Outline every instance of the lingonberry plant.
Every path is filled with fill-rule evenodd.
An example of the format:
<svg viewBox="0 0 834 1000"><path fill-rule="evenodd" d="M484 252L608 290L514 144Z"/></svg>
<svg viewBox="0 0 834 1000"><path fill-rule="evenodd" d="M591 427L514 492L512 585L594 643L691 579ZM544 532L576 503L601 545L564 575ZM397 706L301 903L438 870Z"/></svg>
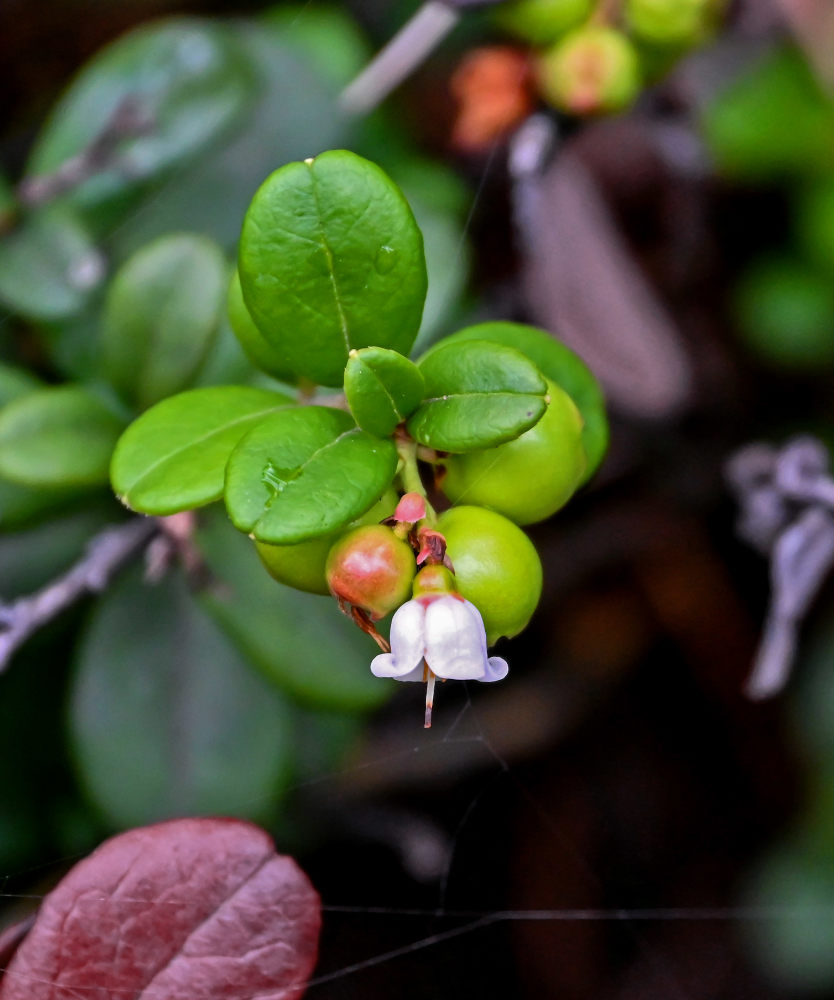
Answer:
<svg viewBox="0 0 834 1000"><path fill-rule="evenodd" d="M540 597L542 570L535 548L519 527L554 514L597 467L605 448L607 429L600 391L593 376L577 357L542 331L509 323L483 323L443 339L415 362L408 358L420 325L427 285L422 235L404 195L378 166L348 151L333 151L279 168L260 186L243 221L237 272L228 295L232 325L249 357L264 371L296 385L296 394L251 386L213 386L169 395L190 359L157 353L143 361L156 375L144 381L159 399L120 436L111 464L112 485L125 504L142 514L171 515L222 499L233 525L252 538L269 572L278 580L302 590L333 593L342 609L381 646L371 670L378 676L427 682L426 725L430 725L434 678L498 680L508 672L505 660L487 656L487 644L524 629ZM132 269L164 273L177 249L168 241L133 260ZM218 267L205 249L197 256L207 276L205 287L216 288ZM199 325L202 303L197 300L180 320ZM114 284L113 298L129 297L130 274ZM123 348L114 353L125 372L138 361ZM434 509L443 493L458 505L438 517ZM375 624L392 612L390 645Z"/></svg>

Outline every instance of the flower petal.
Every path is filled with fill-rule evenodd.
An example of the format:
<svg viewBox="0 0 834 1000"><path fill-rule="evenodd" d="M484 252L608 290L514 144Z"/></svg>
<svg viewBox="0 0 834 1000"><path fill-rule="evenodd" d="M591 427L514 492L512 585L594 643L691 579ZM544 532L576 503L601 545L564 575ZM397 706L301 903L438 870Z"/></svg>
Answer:
<svg viewBox="0 0 834 1000"><path fill-rule="evenodd" d="M422 602L411 600L400 607L395 613L392 619L390 633L391 653L398 672L402 673L413 669L422 661L425 650L425 621L426 609Z"/></svg>
<svg viewBox="0 0 834 1000"><path fill-rule="evenodd" d="M427 663L437 676L450 679L483 679L487 669L486 647L482 619L474 606L457 598L450 596L437 599L427 607L425 623L425 654Z"/></svg>
<svg viewBox="0 0 834 1000"><path fill-rule="evenodd" d="M371 672L378 677L388 677L403 681L412 681L423 682L425 674L425 669L422 659L416 668L399 673L391 653L382 653L373 658L371 665Z"/></svg>
<svg viewBox="0 0 834 1000"><path fill-rule="evenodd" d="M507 662L502 657L490 657L487 662L487 670L482 680L485 682L492 682L501 680L506 677L509 669Z"/></svg>

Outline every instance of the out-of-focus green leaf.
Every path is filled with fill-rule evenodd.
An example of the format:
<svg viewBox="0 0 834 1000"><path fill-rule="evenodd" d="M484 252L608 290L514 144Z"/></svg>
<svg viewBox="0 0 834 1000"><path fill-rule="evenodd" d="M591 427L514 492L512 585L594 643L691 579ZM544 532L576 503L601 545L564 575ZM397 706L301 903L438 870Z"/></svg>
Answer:
<svg viewBox="0 0 834 1000"><path fill-rule="evenodd" d="M830 276L819 272L795 259L786 256L763 258L754 263L738 283L735 293L738 319L746 344L762 360L770 364L795 370L817 371L834 366L834 285Z"/></svg>
<svg viewBox="0 0 834 1000"><path fill-rule="evenodd" d="M108 240L119 260L162 233L176 229L205 232L230 252L236 249L244 213L259 184L277 165L318 153L324 149L350 145L349 134L356 125L338 111L332 91L300 53L292 50L269 24L234 23L227 27L235 33L256 81L257 94L238 131L206 152L200 158L168 179L145 200L140 210L123 221Z"/></svg>
<svg viewBox="0 0 834 1000"><path fill-rule="evenodd" d="M0 237L0 302L10 309L28 318L40 320L60 320L80 312L104 279L106 270L104 259L94 245L86 229L75 215L66 208L48 207L27 216L13 229Z"/></svg>
<svg viewBox="0 0 834 1000"><path fill-rule="evenodd" d="M383 437L392 434L398 424L411 414L422 399L425 386L422 375L415 364L396 352L376 347L370 347L351 352L345 370L344 383L346 400L353 416L359 426L370 433Z"/></svg>
<svg viewBox="0 0 834 1000"><path fill-rule="evenodd" d="M338 7L318 4L282 3L266 10L262 15L263 21L273 29L287 46L310 62L318 75L333 85L334 93L349 83L352 78L359 73L372 54L369 44L362 35L356 23L345 10Z"/></svg>
<svg viewBox="0 0 834 1000"><path fill-rule="evenodd" d="M703 130L708 147L719 169L727 174L756 181L767 181L790 175L814 175L830 170L834 165L834 105L822 89L801 53L795 47L783 47L771 51L716 96L705 112Z"/></svg>
<svg viewBox="0 0 834 1000"><path fill-rule="evenodd" d="M834 906L834 863L829 850L821 852L801 836L775 849L754 874L747 901L750 906L770 911L768 919L748 921L745 926L748 949L755 963L767 975L767 981L777 984L791 995L827 995L834 983L834 924L824 917Z"/></svg>
<svg viewBox="0 0 834 1000"><path fill-rule="evenodd" d="M245 653L276 684L309 706L353 712L365 711L380 705L391 693L370 674L369 663L376 651L372 642L341 614L333 601L274 583L260 563L253 542L235 530L220 512L210 512L197 537L203 555L225 585L223 590L205 591L201 597L206 607Z"/></svg>
<svg viewBox="0 0 834 1000"><path fill-rule="evenodd" d="M801 187L795 193L795 219L797 239L807 258L830 275L834 275L834 174Z"/></svg>
<svg viewBox="0 0 834 1000"><path fill-rule="evenodd" d="M134 421L121 437L113 455L110 473L113 488L125 504L143 513L165 515L209 503L222 495L226 463L235 445L246 432L276 410L293 404L293 400L283 394L253 387L219 386L192 390L163 400Z"/></svg>
<svg viewBox="0 0 834 1000"><path fill-rule="evenodd" d="M88 498L69 513L57 512L47 521L12 531L3 526L4 530L0 537L0 600L7 601L36 590L70 568L73 563L81 557L87 544L94 535L115 521L119 515L119 508L111 498L103 494L92 501Z"/></svg>
<svg viewBox="0 0 834 1000"><path fill-rule="evenodd" d="M227 308L229 321L242 349L253 364L263 371L282 381L294 382L294 376L285 352L265 339L251 317L242 296L239 276L236 269L228 291Z"/></svg>
<svg viewBox="0 0 834 1000"><path fill-rule="evenodd" d="M397 187L376 165L347 151L330 151L312 160L287 165L274 172L259 188L244 219L239 256L240 279L246 306L265 338L285 352L293 372L323 385L340 386L349 349L373 345L408 353L419 328L426 291L426 274L422 238L409 206Z"/></svg>
<svg viewBox="0 0 834 1000"><path fill-rule="evenodd" d="M608 447L609 431L604 398L598 381L582 360L571 350L546 331L519 323L496 321L476 324L458 331L444 340L442 344L465 340L484 340L515 348L536 364L539 370L563 389L573 400L580 412L584 423L582 437L588 463L584 478L588 479L598 467Z"/></svg>
<svg viewBox="0 0 834 1000"><path fill-rule="evenodd" d="M94 485L107 482L111 453L126 423L97 396L82 386L49 387L23 396L0 411L0 475L25 485L51 487Z"/></svg>
<svg viewBox="0 0 834 1000"><path fill-rule="evenodd" d="M121 198L204 150L237 120L252 99L253 83L249 67L232 30L224 24L185 18L141 26L103 49L82 70L54 110L37 143L28 167L29 175L45 175L87 148L112 120L116 110L128 99L151 124L146 133L122 140L112 169L98 171L68 197L76 204L90 210L117 197Z"/></svg>
<svg viewBox="0 0 834 1000"><path fill-rule="evenodd" d="M83 786L110 822L121 827L141 825L168 817L208 814L234 815L258 819L269 815L292 767L291 717L277 692L255 673L191 595L182 580L172 575L153 588L142 584L138 570L125 577L99 601L78 654L70 705L70 729L72 746Z"/></svg>
<svg viewBox="0 0 834 1000"><path fill-rule="evenodd" d="M408 431L418 442L441 451L464 452L487 448L516 438L535 424L545 412L546 381L536 366L517 350L483 340L465 340L451 345L444 340L420 360L419 367L425 380L425 399L408 421Z"/></svg>
<svg viewBox="0 0 834 1000"><path fill-rule="evenodd" d="M164 398L189 387L207 355L219 325L227 278L227 267L222 253L214 243L205 237L191 234L177 234L161 237L138 252L122 265L109 288L102 323L102 372L122 394L143 409Z"/></svg>
<svg viewBox="0 0 834 1000"><path fill-rule="evenodd" d="M368 510L389 487L397 468L397 453L392 441L375 438L356 427L348 414L330 407L308 406L282 410L258 423L236 446L227 465L224 495L229 514L236 527L262 541L277 544L293 544L324 535L350 522Z"/></svg>

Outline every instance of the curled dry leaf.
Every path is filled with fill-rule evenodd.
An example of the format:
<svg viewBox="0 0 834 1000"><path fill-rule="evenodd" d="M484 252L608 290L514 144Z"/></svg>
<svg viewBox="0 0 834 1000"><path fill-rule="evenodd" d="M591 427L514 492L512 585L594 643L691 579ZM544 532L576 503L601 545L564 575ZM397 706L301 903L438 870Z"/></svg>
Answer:
<svg viewBox="0 0 834 1000"><path fill-rule="evenodd" d="M632 257L591 174L575 151L568 148L555 157L542 175L532 171L526 176L517 176L515 189L516 221L524 239L524 280L528 306L535 323L552 330L588 364L603 384L613 408L639 418L664 419L685 409L692 392L690 363L678 328L667 310L660 303Z"/></svg>
<svg viewBox="0 0 834 1000"><path fill-rule="evenodd" d="M277 855L268 834L248 823L223 819L180 819L126 832L111 839L73 869L44 900L33 928L19 945L0 982L0 1000L62 1000L82 996L87 1000L127 997L140 1000L294 1000L302 995L316 959L320 921L320 900L306 877L291 858Z"/></svg>

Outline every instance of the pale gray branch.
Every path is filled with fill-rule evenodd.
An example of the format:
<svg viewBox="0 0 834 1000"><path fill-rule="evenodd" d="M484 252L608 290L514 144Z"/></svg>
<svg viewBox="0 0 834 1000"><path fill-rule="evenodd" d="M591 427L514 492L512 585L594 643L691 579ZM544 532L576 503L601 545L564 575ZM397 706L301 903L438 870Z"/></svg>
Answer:
<svg viewBox="0 0 834 1000"><path fill-rule="evenodd" d="M20 598L9 604L0 605L0 673L7 667L15 651L35 632L84 595L103 591L120 567L144 547L159 529L159 522L152 518L135 518L124 524L106 529L92 539L81 559L64 574L33 594Z"/></svg>

